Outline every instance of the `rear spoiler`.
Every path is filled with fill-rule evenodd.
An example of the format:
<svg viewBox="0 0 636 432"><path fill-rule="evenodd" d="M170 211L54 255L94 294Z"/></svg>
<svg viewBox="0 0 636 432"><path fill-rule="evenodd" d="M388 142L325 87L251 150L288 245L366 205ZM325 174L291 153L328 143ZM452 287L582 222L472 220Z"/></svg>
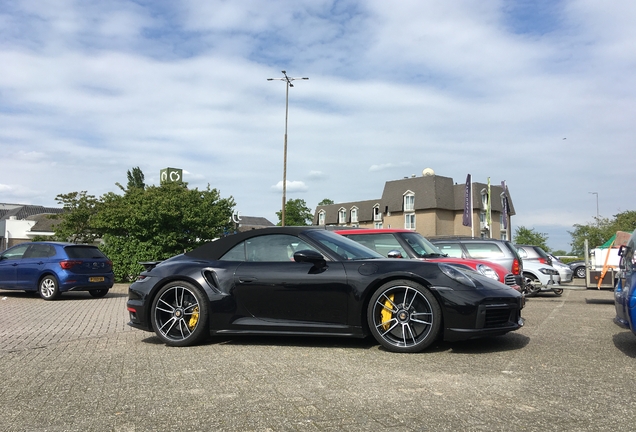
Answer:
<svg viewBox="0 0 636 432"><path fill-rule="evenodd" d="M148 261L146 262L139 262L139 264L143 266L145 271L150 271L160 263L163 261Z"/></svg>

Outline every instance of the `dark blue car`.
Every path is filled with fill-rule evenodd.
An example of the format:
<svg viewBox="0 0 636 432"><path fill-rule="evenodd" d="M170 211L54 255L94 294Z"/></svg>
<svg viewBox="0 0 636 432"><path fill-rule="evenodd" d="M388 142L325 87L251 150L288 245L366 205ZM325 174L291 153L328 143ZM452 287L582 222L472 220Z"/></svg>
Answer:
<svg viewBox="0 0 636 432"><path fill-rule="evenodd" d="M38 292L41 297L46 300L52 300L58 298L61 293L68 291L87 291L96 298L105 296L114 283L114 276L112 268L112 262L95 246L56 242L32 242L20 244L8 249L0 254L0 289L17 290L23 290L27 292Z"/></svg>
<svg viewBox="0 0 636 432"><path fill-rule="evenodd" d="M614 294L615 300L616 315L614 322L621 327L629 329L636 335L636 257L635 253L636 243L636 230L626 245L621 247L619 253L621 257L620 264L621 271Z"/></svg>

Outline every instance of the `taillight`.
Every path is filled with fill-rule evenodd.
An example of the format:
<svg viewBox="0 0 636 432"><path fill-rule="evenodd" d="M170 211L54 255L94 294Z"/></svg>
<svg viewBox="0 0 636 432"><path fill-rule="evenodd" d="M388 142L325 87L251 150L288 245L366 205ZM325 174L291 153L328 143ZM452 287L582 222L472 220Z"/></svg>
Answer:
<svg viewBox="0 0 636 432"><path fill-rule="evenodd" d="M544 258L541 257L538 259L540 263L545 264L547 264L547 260Z"/></svg>
<svg viewBox="0 0 636 432"><path fill-rule="evenodd" d="M513 261L512 268L511 270L514 275L519 275L520 273L520 263L518 259L514 259Z"/></svg>
<svg viewBox="0 0 636 432"><path fill-rule="evenodd" d="M75 266L76 265L81 265L83 261L64 260L59 263L62 269L67 270L68 270Z"/></svg>

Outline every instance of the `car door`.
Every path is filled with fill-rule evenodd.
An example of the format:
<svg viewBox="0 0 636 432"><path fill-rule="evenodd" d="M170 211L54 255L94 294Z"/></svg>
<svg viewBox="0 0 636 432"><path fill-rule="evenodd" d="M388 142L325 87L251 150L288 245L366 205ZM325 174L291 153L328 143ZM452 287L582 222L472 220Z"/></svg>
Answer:
<svg viewBox="0 0 636 432"><path fill-rule="evenodd" d="M37 290L39 279L41 274L51 261L51 257L55 256L55 249L52 245L46 244L34 243L29 246L19 263L17 267L17 284L19 289L26 290Z"/></svg>
<svg viewBox="0 0 636 432"><path fill-rule="evenodd" d="M17 268L23 256L31 244L20 244L9 249L0 255L0 287L7 289L18 289L17 278Z"/></svg>
<svg viewBox="0 0 636 432"><path fill-rule="evenodd" d="M348 325L348 303L350 291L343 265L338 262L328 262L326 268L318 269L311 263L294 261L293 254L298 250L314 248L295 236L275 234L261 236L248 240L245 248L247 260L241 263L235 271L233 295L238 305L248 311L254 317L271 326L295 326L289 331L324 331L324 327Z"/></svg>

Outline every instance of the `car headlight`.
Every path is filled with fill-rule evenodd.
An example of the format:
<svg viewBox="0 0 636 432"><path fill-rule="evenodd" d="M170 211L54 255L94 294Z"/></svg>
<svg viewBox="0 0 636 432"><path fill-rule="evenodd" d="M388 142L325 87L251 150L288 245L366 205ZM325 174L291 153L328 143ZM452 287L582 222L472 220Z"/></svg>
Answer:
<svg viewBox="0 0 636 432"><path fill-rule="evenodd" d="M495 270L488 266L484 264L478 264L476 267L477 271L483 275L490 278L495 280L499 280L499 277Z"/></svg>
<svg viewBox="0 0 636 432"><path fill-rule="evenodd" d="M543 268L539 269L540 272L547 275L556 275L560 274L556 270L548 268Z"/></svg>
<svg viewBox="0 0 636 432"><path fill-rule="evenodd" d="M459 270L455 267L440 263L438 265L440 269L445 275L454 280L464 285L475 288L476 286L472 279L466 275L466 274Z"/></svg>

